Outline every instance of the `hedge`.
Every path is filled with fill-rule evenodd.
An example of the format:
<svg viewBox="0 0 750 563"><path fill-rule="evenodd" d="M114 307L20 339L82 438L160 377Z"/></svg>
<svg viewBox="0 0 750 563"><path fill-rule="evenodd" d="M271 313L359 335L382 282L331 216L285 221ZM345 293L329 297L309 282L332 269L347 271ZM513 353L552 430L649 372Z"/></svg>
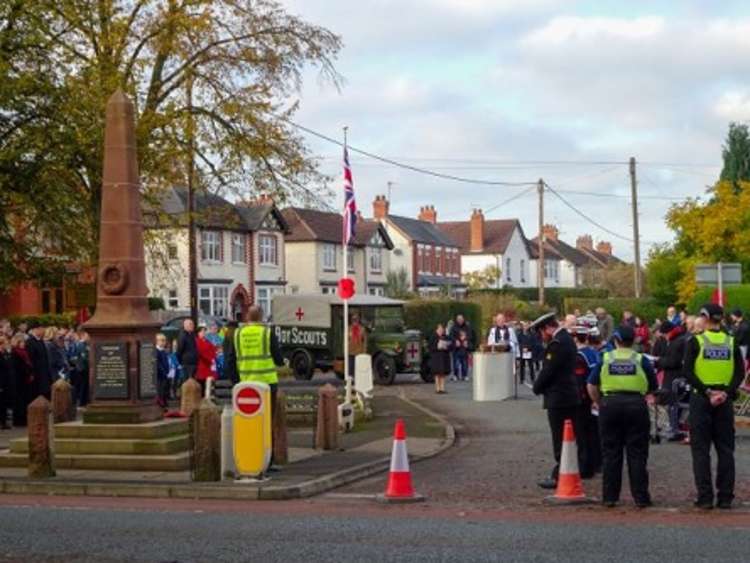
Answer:
<svg viewBox="0 0 750 563"><path fill-rule="evenodd" d="M550 309L562 310L565 298L589 298L604 299L608 298L609 294L608 290L597 288L545 288L545 302ZM482 295L508 295L513 297L522 302L534 302L538 301L538 288L510 288L471 290L468 295L469 298Z"/></svg>
<svg viewBox="0 0 750 563"><path fill-rule="evenodd" d="M475 293L468 297L467 301L475 304L479 306L481 311L481 321L480 328L485 335L493 324L495 315L499 313L504 313L509 320L532 320L545 313L555 309L550 306L541 307L536 303L521 301L514 296L507 293L497 292L482 292L480 293Z"/></svg>
<svg viewBox="0 0 750 563"><path fill-rule="evenodd" d="M44 314L38 315L10 316L8 319L13 327L16 327L23 322L28 323L33 320L43 326L72 327L75 323L75 313L64 313L62 314Z"/></svg>
<svg viewBox="0 0 750 563"><path fill-rule="evenodd" d="M564 312L567 314L579 309L583 315L588 309L593 311L599 307L603 307L614 319L616 324L621 319L623 311L628 310L645 321L650 324L657 318L664 318L666 311L665 307L652 298L639 298L582 299L568 298L564 302Z"/></svg>
<svg viewBox="0 0 750 563"><path fill-rule="evenodd" d="M445 300L414 300L405 303L404 312L406 326L410 329L420 329L425 336L432 334L439 323L445 324L450 320L454 320L458 314L462 314L480 336L481 324L481 310L479 305L465 301Z"/></svg>
<svg viewBox="0 0 750 563"><path fill-rule="evenodd" d="M724 305L725 311L730 312L734 309L739 308L744 312L746 317L750 311L750 284L733 285L724 287L725 299ZM687 307L689 313L696 314L704 304L711 302L712 297L715 287L702 287L696 292L688 303Z"/></svg>

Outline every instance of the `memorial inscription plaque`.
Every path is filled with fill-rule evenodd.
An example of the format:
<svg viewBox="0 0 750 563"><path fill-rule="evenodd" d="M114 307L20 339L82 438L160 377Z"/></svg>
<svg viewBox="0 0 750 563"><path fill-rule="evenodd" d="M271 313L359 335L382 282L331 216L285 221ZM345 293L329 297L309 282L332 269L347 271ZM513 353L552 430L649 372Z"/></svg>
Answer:
<svg viewBox="0 0 750 563"><path fill-rule="evenodd" d="M156 350L154 344L148 343L140 343L139 356L139 398L144 399L150 399L155 397L157 393L156 386Z"/></svg>
<svg viewBox="0 0 750 563"><path fill-rule="evenodd" d="M102 342L95 345L95 382L94 395L96 399L121 399L125 400L129 398L128 377L128 355L127 344L123 342Z"/></svg>

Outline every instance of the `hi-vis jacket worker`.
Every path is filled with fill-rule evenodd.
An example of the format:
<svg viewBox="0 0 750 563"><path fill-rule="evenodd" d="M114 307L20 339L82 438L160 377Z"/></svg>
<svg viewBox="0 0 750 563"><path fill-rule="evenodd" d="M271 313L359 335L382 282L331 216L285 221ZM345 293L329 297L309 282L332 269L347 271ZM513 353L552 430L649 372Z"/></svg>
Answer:
<svg viewBox="0 0 750 563"><path fill-rule="evenodd" d="M605 506L614 507L619 500L622 482L623 449L627 456L631 493L637 507L644 508L651 505L647 464L649 445L650 417L644 396L656 390L657 382L653 366L649 360L632 349L635 336L634 330L628 325L620 327L614 334L616 349L605 353L600 364L595 367L590 376L587 387L592 400L599 406L599 425L602 447L602 501Z"/></svg>
<svg viewBox="0 0 750 563"><path fill-rule="evenodd" d="M696 506L705 509L713 509L714 493L711 476L711 461L710 457L711 443L715 446L718 458L716 484L717 508L730 509L734 498L735 468L734 454L735 438L733 401L745 375L742 357L737 342L720 328L724 310L717 304L705 304L699 314L706 319L707 329L689 340L686 347L685 364L685 375L691 386L689 417L691 446L694 476L697 492Z"/></svg>

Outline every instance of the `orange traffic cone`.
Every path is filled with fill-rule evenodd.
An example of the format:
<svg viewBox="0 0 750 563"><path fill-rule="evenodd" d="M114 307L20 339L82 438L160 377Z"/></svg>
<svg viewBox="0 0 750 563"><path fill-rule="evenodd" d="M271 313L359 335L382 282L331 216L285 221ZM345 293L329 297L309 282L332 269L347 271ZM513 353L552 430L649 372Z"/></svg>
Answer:
<svg viewBox="0 0 750 563"><path fill-rule="evenodd" d="M546 500L556 504L575 504L588 502L584 492L582 482L579 471L577 447L572 422L569 418L565 420L561 455L558 480L555 494Z"/></svg>
<svg viewBox="0 0 750 563"><path fill-rule="evenodd" d="M402 419L397 419L394 430L394 440L391 459L390 472L385 494L376 496L379 501L391 503L403 503L424 501L424 497L416 493L413 487L409 465L406 443L406 433L404 423Z"/></svg>

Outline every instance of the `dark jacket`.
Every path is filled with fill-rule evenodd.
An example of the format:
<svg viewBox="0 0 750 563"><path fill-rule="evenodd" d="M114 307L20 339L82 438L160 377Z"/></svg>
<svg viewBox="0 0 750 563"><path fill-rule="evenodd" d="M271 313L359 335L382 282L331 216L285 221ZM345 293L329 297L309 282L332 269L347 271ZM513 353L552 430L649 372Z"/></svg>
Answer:
<svg viewBox="0 0 750 563"><path fill-rule="evenodd" d="M476 333L468 321L464 321L463 326L455 323L452 326L449 337L454 342L460 339L460 332L465 332L467 337L468 343L467 351L472 352L476 350L477 344L477 340Z"/></svg>
<svg viewBox="0 0 750 563"><path fill-rule="evenodd" d="M11 350L0 349L0 424L5 425L6 409L11 408L14 403L16 382L14 359Z"/></svg>
<svg viewBox="0 0 750 563"><path fill-rule="evenodd" d="M45 343L48 351L50 368L50 377L52 381L55 381L61 377L67 377L70 369L65 348L53 341L49 341Z"/></svg>
<svg viewBox="0 0 750 563"><path fill-rule="evenodd" d="M197 366L198 362L197 338L195 332L187 332L183 330L179 334L176 355L179 362L182 366Z"/></svg>
<svg viewBox="0 0 750 563"><path fill-rule="evenodd" d="M577 354L577 347L571 335L563 328L558 331L548 345L544 357L542 369L534 381L533 392L544 396L543 409L575 407L579 405L581 400L577 383L575 377L575 366Z"/></svg>
<svg viewBox="0 0 750 563"><path fill-rule="evenodd" d="M169 362L169 352L164 349L158 349L157 347L156 354L157 380L162 381L168 379L169 369L170 369Z"/></svg>
<svg viewBox="0 0 750 563"><path fill-rule="evenodd" d="M657 368L664 371L663 388L667 391L671 391L674 380L683 376L685 353L687 340L693 337L692 333L682 334L680 326L673 329L678 332L668 335L666 348L660 357L657 363Z"/></svg>
<svg viewBox="0 0 750 563"><path fill-rule="evenodd" d="M700 351L700 345L696 337L692 336L687 340L686 347L684 374L692 388L700 395L704 395L708 388L698 379L695 373L695 363ZM736 398L737 390L744 380L745 372L742 357L737 343L735 340L733 353L734 363L734 371L732 380L729 386L725 389L731 399ZM722 388L718 386L714 388Z"/></svg>
<svg viewBox="0 0 750 563"><path fill-rule="evenodd" d="M449 375L451 372L450 350L452 349L452 343L448 336L439 337L436 332L430 336L428 345L430 356L430 365L431 373L439 375ZM438 342L445 342L447 347L444 349L438 349Z"/></svg>
<svg viewBox="0 0 750 563"><path fill-rule="evenodd" d="M38 396L43 394L49 401L51 389L50 366L47 348L44 342L31 335L26 342L26 349L31 363L33 380L31 384L31 399L32 401Z"/></svg>
<svg viewBox="0 0 750 563"><path fill-rule="evenodd" d="M733 334L736 342L738 346L746 346L750 347L750 323L742 318L733 328Z"/></svg>

